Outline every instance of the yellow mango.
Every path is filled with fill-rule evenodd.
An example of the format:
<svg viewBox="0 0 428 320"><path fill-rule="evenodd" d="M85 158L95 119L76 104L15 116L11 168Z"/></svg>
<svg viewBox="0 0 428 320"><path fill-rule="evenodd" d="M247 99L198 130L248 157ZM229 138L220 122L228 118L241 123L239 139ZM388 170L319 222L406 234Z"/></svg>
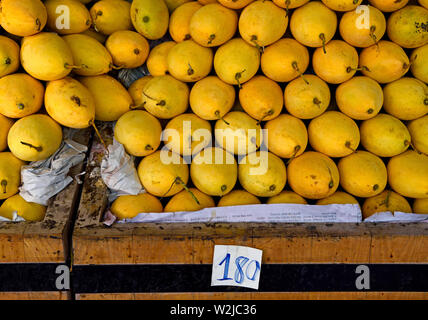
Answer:
<svg viewBox="0 0 428 320"><path fill-rule="evenodd" d="M133 105L133 101L127 90L125 88L121 83L112 77L107 75L99 75L101 76L87 77L82 77L78 79L83 85L87 87L94 97L95 105L95 119L102 121L116 121L125 113L131 109Z"/></svg>
<svg viewBox="0 0 428 320"><path fill-rule="evenodd" d="M9 38L4 36L0 36L0 77L3 77L9 74L13 73L19 68L20 64L20 47L16 42Z"/></svg>
<svg viewBox="0 0 428 320"><path fill-rule="evenodd" d="M49 115L57 122L64 126L77 129L87 128L93 124L95 116L95 101L90 91L82 84L77 80L70 77L67 77L60 80L51 81L47 85L45 95L45 108Z"/></svg>
<svg viewBox="0 0 428 320"><path fill-rule="evenodd" d="M291 160L287 168L289 184L293 191L305 198L312 199L323 199L333 194L337 189L339 185L339 172L335 163L327 156L319 152L307 151L300 156Z"/></svg>
<svg viewBox="0 0 428 320"><path fill-rule="evenodd" d="M153 196L148 193L143 193L138 195L126 195L118 197L112 204L110 209L113 214L121 220L124 219L131 219L135 217L140 213L150 213L161 212L163 211L163 207L161 203L157 198Z"/></svg>
<svg viewBox="0 0 428 320"><path fill-rule="evenodd" d="M109 0L102 0L94 3L90 10L90 14L92 18L93 24L96 31L106 35L110 35L116 31L127 30L132 30L132 24L130 11L131 9L131 5L128 1L122 0L117 0L113 1Z"/></svg>
<svg viewBox="0 0 428 320"><path fill-rule="evenodd" d="M43 103L43 99L45 91L43 84L39 81L24 73L16 73L0 78L0 113L11 118L21 118L35 113L39 111Z"/></svg>
<svg viewBox="0 0 428 320"><path fill-rule="evenodd" d="M26 164L16 157L10 152L0 152L0 200L6 199L18 193L21 182L21 167Z"/></svg>
<svg viewBox="0 0 428 320"><path fill-rule="evenodd" d="M45 27L47 20L47 13L46 8L42 1L38 0L1 0L1 13L0 15L1 25L7 32L21 37L30 36L40 32Z"/></svg>
<svg viewBox="0 0 428 320"><path fill-rule="evenodd" d="M217 205L218 207L233 206L244 205L261 204L261 201L256 197L250 193L246 191L242 190L234 190L229 193L228 194L221 197Z"/></svg>
<svg viewBox="0 0 428 320"><path fill-rule="evenodd" d="M145 37L150 40L154 40L162 38L168 30L169 20L169 15L168 8L163 0L134 0L131 5L131 17L132 23L135 29Z"/></svg>
<svg viewBox="0 0 428 320"><path fill-rule="evenodd" d="M20 119L14 123L9 132L8 137L8 146L13 155L24 161L36 161L46 159L55 153L60 146L63 138L61 126L53 120L49 116L41 114L33 114Z"/></svg>

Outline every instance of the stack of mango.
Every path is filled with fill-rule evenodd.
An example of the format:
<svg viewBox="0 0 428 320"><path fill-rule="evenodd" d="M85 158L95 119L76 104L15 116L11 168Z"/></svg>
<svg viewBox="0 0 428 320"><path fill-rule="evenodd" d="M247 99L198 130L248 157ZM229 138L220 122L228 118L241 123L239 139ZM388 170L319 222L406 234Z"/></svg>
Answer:
<svg viewBox="0 0 428 320"><path fill-rule="evenodd" d="M130 218L141 212L194 211L207 207L267 203L300 203L307 204L360 203L364 218L381 211L428 213L428 1L386 0L272 0L133 0L78 1L74 0L26 0L14 1L2 0L1 24L5 31L4 40L15 44L1 50L13 53L9 61L17 61L15 73L20 64L33 82L45 81L44 108L46 121L73 128L95 127L94 120L116 122L114 133L116 140L123 144L127 152L137 158L139 179L147 193L119 197L112 205L112 212L120 218ZM37 138L35 125L26 124L41 107L23 108L14 99L24 87L10 80L7 88L3 83L11 75L6 72L0 80L1 99L10 94L9 104L0 103L0 113L10 118L24 118L15 123L19 130L1 128L2 136L8 135L10 151L20 158L21 153L37 154L55 148L59 138L55 130L44 124L40 138L26 141L22 131ZM127 89L117 79L117 69L132 69L145 66L150 75L138 79Z"/></svg>

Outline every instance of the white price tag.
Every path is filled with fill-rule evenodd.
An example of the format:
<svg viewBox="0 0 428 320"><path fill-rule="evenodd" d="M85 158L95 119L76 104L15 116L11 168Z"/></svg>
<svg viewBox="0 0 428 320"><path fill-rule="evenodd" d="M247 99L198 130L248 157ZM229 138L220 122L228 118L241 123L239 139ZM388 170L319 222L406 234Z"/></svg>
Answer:
<svg viewBox="0 0 428 320"><path fill-rule="evenodd" d="M211 286L234 286L245 287L254 289L258 289L261 270L262 250L243 246L214 245L214 251Z"/></svg>

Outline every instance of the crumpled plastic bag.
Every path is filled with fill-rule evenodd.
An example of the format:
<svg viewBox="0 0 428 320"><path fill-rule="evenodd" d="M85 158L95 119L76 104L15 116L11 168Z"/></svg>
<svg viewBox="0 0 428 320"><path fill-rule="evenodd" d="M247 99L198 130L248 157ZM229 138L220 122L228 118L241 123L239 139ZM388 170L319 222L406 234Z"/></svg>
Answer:
<svg viewBox="0 0 428 320"><path fill-rule="evenodd" d="M70 169L84 160L87 151L87 147L70 139L65 139L62 143L60 147L52 156L45 160L33 162L21 168L21 175L22 185L20 188L20 195L28 202L32 202L47 206L49 199L56 195L69 185L74 179L67 175Z"/></svg>
<svg viewBox="0 0 428 320"><path fill-rule="evenodd" d="M122 195L136 195L145 192L140 182L134 162L134 157L127 154L123 145L114 139L112 144L108 146L108 151L102 160L101 165L101 178L109 189L109 203L111 203L118 197Z"/></svg>
<svg viewBox="0 0 428 320"><path fill-rule="evenodd" d="M12 220L9 219L2 216L0 216L0 222L18 222L25 221L25 219L18 215L16 211L14 213L13 211L13 216Z"/></svg>
<svg viewBox="0 0 428 320"><path fill-rule="evenodd" d="M150 75L146 66L147 65L143 65L143 66L133 69L121 69L119 72L118 77L121 83L127 88L129 88L133 82L145 76Z"/></svg>

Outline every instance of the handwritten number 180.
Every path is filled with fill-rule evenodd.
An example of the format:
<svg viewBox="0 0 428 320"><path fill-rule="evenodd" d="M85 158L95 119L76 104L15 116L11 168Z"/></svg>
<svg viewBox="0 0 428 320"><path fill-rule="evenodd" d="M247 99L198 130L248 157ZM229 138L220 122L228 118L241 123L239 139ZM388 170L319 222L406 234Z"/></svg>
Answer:
<svg viewBox="0 0 428 320"><path fill-rule="evenodd" d="M235 259L236 270L234 276L234 281L239 284L241 284L245 280L245 276L249 280L253 281L255 280L260 269L260 265L258 261L252 260L247 264L249 260L248 257L240 256ZM224 271L223 278L217 280L221 281L228 280L233 280L233 279L228 276L229 272L230 258L230 252L225 257L219 264L220 266L224 263ZM251 276L248 274L250 267L255 262L255 269L253 275ZM245 272L243 271L245 266Z"/></svg>

